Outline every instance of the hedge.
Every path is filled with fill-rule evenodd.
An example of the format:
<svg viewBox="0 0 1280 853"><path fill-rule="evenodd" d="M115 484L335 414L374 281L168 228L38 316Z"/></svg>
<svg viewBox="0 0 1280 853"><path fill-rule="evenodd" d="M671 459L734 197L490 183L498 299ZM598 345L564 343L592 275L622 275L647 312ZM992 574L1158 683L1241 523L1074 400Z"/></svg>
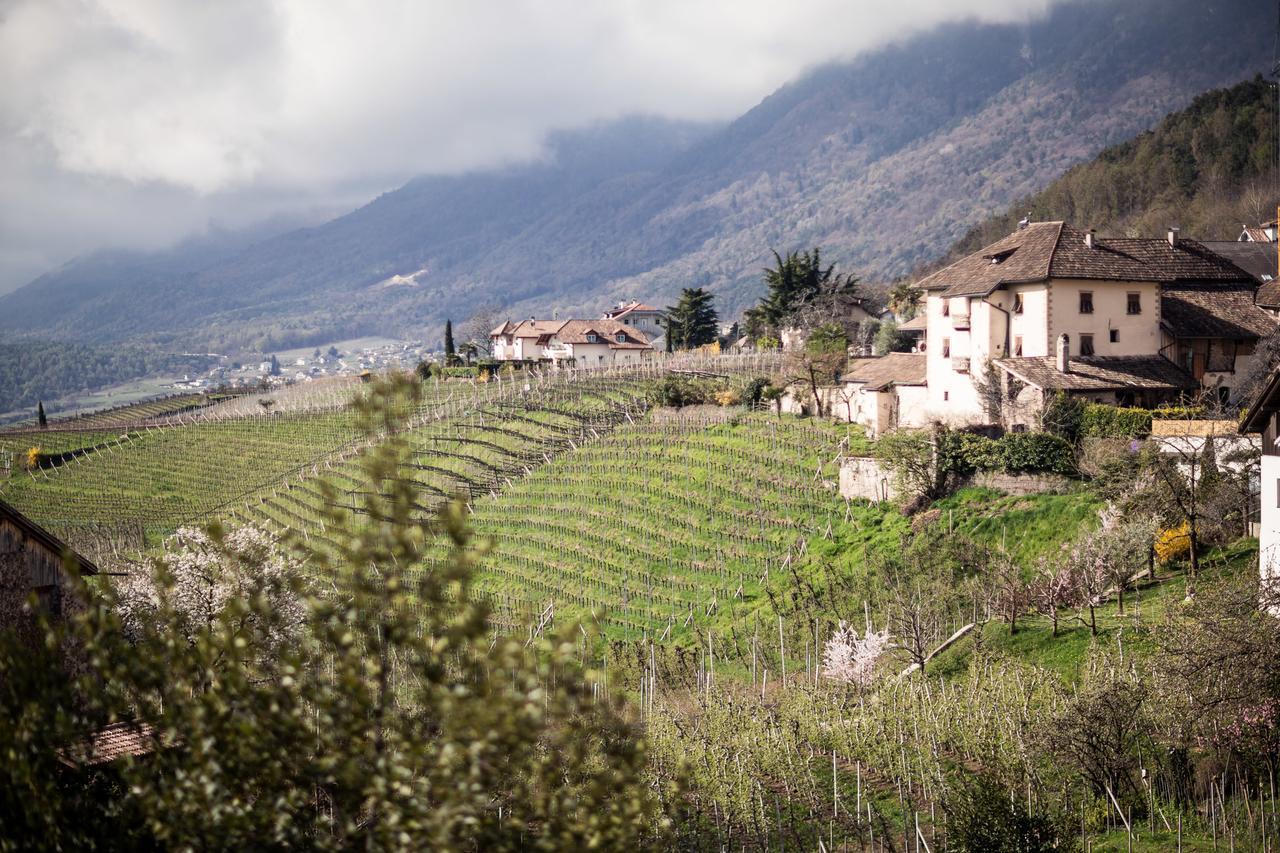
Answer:
<svg viewBox="0 0 1280 853"><path fill-rule="evenodd" d="M943 463L948 470L961 474L970 473L976 470L1012 473L1052 473L1070 476L1076 472L1075 459L1071 444L1060 437L1046 433L1009 433L997 440L974 434L957 432L949 434L944 451Z"/></svg>
<svg viewBox="0 0 1280 853"><path fill-rule="evenodd" d="M1153 414L1149 409L1135 408L1121 408L1104 404L1090 403L1084 407L1080 424L1080 433L1081 437L1100 438L1135 438L1148 436L1151 432Z"/></svg>

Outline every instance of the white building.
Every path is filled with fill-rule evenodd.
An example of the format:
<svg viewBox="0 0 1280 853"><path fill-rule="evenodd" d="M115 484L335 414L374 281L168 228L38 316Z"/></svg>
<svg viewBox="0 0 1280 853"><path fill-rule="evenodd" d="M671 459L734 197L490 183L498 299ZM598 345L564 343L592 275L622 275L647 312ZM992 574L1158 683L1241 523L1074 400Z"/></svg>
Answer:
<svg viewBox="0 0 1280 853"><path fill-rule="evenodd" d="M1047 396L1060 391L1107 403L1153 405L1197 387L1212 388L1226 399L1237 372L1246 367L1256 341L1275 328L1275 320L1254 304L1255 280L1243 270L1171 228L1167 239L1101 238L1058 221L1031 224L924 279L927 371L929 410L953 422L991 421L981 390L993 382L1017 394L1006 416L1012 423L1030 423Z"/></svg>
<svg viewBox="0 0 1280 853"><path fill-rule="evenodd" d="M665 335L665 312L661 309L634 300L617 305L604 313L602 319L620 322L641 332L651 343L660 339Z"/></svg>
<svg viewBox="0 0 1280 853"><path fill-rule="evenodd" d="M829 401L832 418L862 425L872 439L898 426L911 427L925 426L929 421L929 391L926 383L927 367L925 354L913 353L889 353L884 356L854 360Z"/></svg>
<svg viewBox="0 0 1280 853"><path fill-rule="evenodd" d="M531 319L517 324L505 323L491 332L493 356L498 361L545 361L562 365L587 366L634 362L650 357L655 351L647 336L629 325L610 319L538 321Z"/></svg>
<svg viewBox="0 0 1280 853"><path fill-rule="evenodd" d="M1280 584L1280 367L1278 367L1259 396L1250 407L1240 427L1241 432L1260 433L1262 437L1260 514L1259 519L1259 561L1262 580L1268 584ZM1273 588L1271 599L1274 603L1280 593Z"/></svg>

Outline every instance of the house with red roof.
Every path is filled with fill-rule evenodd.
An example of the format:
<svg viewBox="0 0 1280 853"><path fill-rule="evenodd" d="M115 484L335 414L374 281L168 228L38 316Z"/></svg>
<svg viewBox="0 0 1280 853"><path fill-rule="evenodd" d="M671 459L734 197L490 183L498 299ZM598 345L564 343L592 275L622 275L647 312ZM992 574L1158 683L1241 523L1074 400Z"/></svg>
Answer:
<svg viewBox="0 0 1280 853"><path fill-rule="evenodd" d="M500 361L532 361L579 367L632 363L651 357L655 350L648 336L630 325L612 319L539 321L532 319L514 324L509 321L491 331L493 357Z"/></svg>

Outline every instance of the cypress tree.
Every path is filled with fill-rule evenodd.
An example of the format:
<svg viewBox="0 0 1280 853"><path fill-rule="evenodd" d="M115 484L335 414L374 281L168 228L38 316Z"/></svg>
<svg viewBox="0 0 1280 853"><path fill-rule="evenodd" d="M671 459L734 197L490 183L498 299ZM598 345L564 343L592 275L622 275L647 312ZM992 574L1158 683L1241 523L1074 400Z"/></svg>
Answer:
<svg viewBox="0 0 1280 853"><path fill-rule="evenodd" d="M43 406L43 402L39 400L37 414L39 427L43 429L47 427L47 417Z"/></svg>
<svg viewBox="0 0 1280 853"><path fill-rule="evenodd" d="M447 319L444 334L444 351L446 364L452 363L456 358L456 352L453 334L451 319Z"/></svg>

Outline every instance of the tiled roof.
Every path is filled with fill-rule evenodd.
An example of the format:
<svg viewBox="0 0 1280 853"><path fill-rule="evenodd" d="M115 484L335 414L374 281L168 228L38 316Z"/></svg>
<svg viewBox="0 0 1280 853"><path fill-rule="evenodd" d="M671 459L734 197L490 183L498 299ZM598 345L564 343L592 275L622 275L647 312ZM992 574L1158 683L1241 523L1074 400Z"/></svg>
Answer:
<svg viewBox="0 0 1280 853"><path fill-rule="evenodd" d="M615 320L605 319L596 320L569 320L554 334L562 343L577 344L589 343L587 337L588 333L595 333L600 339L597 343L608 343L615 348L647 348L649 344L648 338L642 333L630 326ZM627 342L620 344L616 341L616 335L620 332L626 335Z"/></svg>
<svg viewBox="0 0 1280 853"><path fill-rule="evenodd" d="M71 767L109 763L125 756L135 757L149 754L154 750L155 734L153 727L146 723L120 722L108 726L59 751L59 759Z"/></svg>
<svg viewBox="0 0 1280 853"><path fill-rule="evenodd" d="M1248 236L1249 241L1263 243L1267 243L1271 242L1269 236L1263 227L1244 226L1243 233Z"/></svg>
<svg viewBox="0 0 1280 853"><path fill-rule="evenodd" d="M943 290L943 296L982 296L1005 284L1042 281L1052 278L1077 278L1101 280L1170 282L1191 280L1204 281L1241 281L1247 279L1247 273L1194 240L1179 239L1174 246L1162 238L1094 238L1092 246L1086 245L1085 232L1061 222L1033 223L923 279L918 286L928 290Z"/></svg>
<svg viewBox="0 0 1280 853"><path fill-rule="evenodd" d="M898 325L898 331L906 332L923 331L927 331L927 315L921 312L909 320Z"/></svg>
<svg viewBox="0 0 1280 853"><path fill-rule="evenodd" d="M1271 415L1280 409L1280 366L1276 366L1261 391L1250 404L1242 420L1240 428L1240 433L1260 432L1264 430Z"/></svg>
<svg viewBox="0 0 1280 853"><path fill-rule="evenodd" d="M1277 279L1277 269L1278 265L1277 244L1267 243L1224 241L1207 241L1203 244L1214 253L1225 258L1252 276L1257 282L1262 283Z"/></svg>
<svg viewBox="0 0 1280 853"><path fill-rule="evenodd" d="M883 356L856 360L850 370L841 378L841 382L863 384L866 390L879 391L894 385L924 385L926 381L926 355L911 353L889 353Z"/></svg>
<svg viewBox="0 0 1280 853"><path fill-rule="evenodd" d="M1161 320L1175 338L1219 338L1241 340L1254 339L1266 336L1277 328L1277 320L1255 305L1253 286L1211 285L1186 285L1172 284L1163 286L1161 294Z"/></svg>
<svg viewBox="0 0 1280 853"><path fill-rule="evenodd" d="M1131 390L1175 390L1196 388L1197 384L1193 377L1162 356L1149 355L1145 356L1095 356L1071 358L1068 373L1057 371L1055 356L1005 358L993 362L1000 368L1033 386L1047 390L1088 391Z"/></svg>
<svg viewBox="0 0 1280 853"><path fill-rule="evenodd" d="M633 301L609 310L605 314L605 319L618 319L632 312L661 312L662 309L633 300Z"/></svg>
<svg viewBox="0 0 1280 853"><path fill-rule="evenodd" d="M504 335L516 328L515 324L512 324L509 320L504 322L489 333L491 337Z"/></svg>
<svg viewBox="0 0 1280 853"><path fill-rule="evenodd" d="M525 320L515 325L510 333L519 338L535 338L543 336L556 334L568 321L553 320L547 321Z"/></svg>
<svg viewBox="0 0 1280 853"><path fill-rule="evenodd" d="M1256 304L1262 307L1272 309L1280 309L1280 279L1265 283L1255 293L1255 300Z"/></svg>

